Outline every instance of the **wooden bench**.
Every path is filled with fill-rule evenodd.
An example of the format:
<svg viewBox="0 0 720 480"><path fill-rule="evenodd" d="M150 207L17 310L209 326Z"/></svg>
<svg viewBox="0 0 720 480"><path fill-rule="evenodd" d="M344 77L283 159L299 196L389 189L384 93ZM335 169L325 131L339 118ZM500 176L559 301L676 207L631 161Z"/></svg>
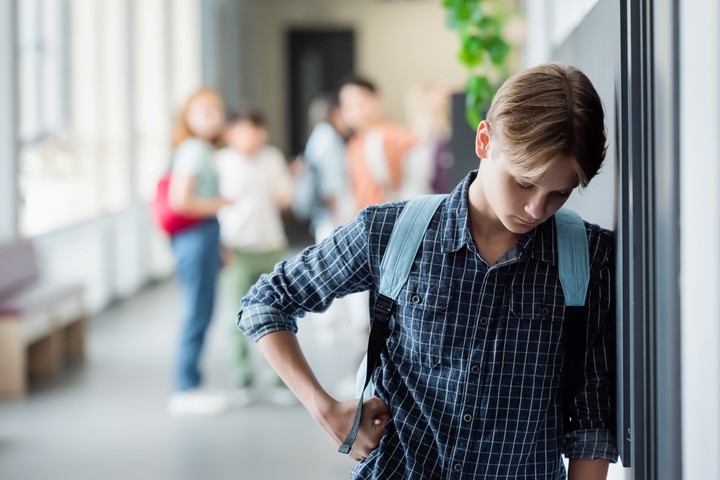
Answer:
<svg viewBox="0 0 720 480"><path fill-rule="evenodd" d="M84 356L86 316L83 304L83 289L81 284L58 284L41 280L32 242L25 241L0 247L0 397L22 397L27 391L29 379L46 379L58 375L68 362L81 360Z"/></svg>

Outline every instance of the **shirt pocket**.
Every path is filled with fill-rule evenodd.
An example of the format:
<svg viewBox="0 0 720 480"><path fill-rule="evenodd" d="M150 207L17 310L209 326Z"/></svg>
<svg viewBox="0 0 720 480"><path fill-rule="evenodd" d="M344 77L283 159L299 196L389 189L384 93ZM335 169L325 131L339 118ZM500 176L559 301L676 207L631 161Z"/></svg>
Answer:
<svg viewBox="0 0 720 480"><path fill-rule="evenodd" d="M534 389L539 389L540 398L549 399L559 383L563 349L562 342L563 322L565 311L563 298L555 296L551 291L536 289L521 289L513 292L505 332L503 349L503 374L513 376L512 385L532 385Z"/></svg>
<svg viewBox="0 0 720 480"><path fill-rule="evenodd" d="M443 355L445 330L447 321L447 313L450 300L450 291L449 287L416 280L410 280L401 292L397 301L397 311L395 327L399 335L391 335L391 341L395 341L397 345L391 346L401 362L409 361L413 364L428 367L434 367L440 363Z"/></svg>

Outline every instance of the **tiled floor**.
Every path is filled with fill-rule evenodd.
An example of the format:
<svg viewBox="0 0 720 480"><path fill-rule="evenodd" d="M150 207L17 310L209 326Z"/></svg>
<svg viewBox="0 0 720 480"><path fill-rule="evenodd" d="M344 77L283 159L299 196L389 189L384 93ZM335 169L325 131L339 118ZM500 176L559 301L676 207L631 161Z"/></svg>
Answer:
<svg viewBox="0 0 720 480"><path fill-rule="evenodd" d="M347 479L354 462L337 452L331 440L300 406L276 407L262 401L213 417L177 418L167 414L166 401L171 389L171 370L178 329L178 299L174 284L165 283L147 289L134 298L107 311L92 321L88 345L88 357L84 365L68 370L61 380L35 387L25 400L0 402L0 480L67 479L180 479L184 480L217 479ZM219 314L212 330L204 363L209 388L221 390L230 387L229 344L233 317ZM352 370L353 360L343 344L320 348L315 343L311 327L301 331L301 341L320 380L331 386Z"/></svg>

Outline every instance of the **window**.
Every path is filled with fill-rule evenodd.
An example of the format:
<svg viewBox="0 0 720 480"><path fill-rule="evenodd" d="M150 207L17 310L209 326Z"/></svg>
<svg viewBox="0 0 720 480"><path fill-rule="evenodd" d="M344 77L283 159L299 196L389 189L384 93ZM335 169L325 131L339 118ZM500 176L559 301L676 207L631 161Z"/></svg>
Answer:
<svg viewBox="0 0 720 480"><path fill-rule="evenodd" d="M133 124L135 137L134 150L137 192L140 199L149 200L154 191L155 181L169 165L171 153L171 135L173 118L186 96L200 85L200 38L199 23L200 15L199 0L178 2L137 2L134 14L134 54L133 77L134 81Z"/></svg>
<svg viewBox="0 0 720 480"><path fill-rule="evenodd" d="M181 98L200 84L199 0L176 2L117 0L24 0L18 4L19 173L18 186L21 199L19 218L21 236L29 237L129 207L136 198L149 199L158 176L169 162L172 113Z"/></svg>

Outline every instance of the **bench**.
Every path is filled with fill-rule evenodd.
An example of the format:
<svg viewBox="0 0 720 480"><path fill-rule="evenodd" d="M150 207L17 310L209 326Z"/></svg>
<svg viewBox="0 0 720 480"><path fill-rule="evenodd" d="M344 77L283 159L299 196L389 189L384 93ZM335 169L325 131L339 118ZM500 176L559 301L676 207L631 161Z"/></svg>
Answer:
<svg viewBox="0 0 720 480"><path fill-rule="evenodd" d="M0 397L19 397L26 394L30 379L47 379L57 376L64 368L67 363L81 360L84 356L86 316L83 304L83 285L72 283L61 284L48 282L40 278L36 254L31 242L24 241L0 247Z"/></svg>

